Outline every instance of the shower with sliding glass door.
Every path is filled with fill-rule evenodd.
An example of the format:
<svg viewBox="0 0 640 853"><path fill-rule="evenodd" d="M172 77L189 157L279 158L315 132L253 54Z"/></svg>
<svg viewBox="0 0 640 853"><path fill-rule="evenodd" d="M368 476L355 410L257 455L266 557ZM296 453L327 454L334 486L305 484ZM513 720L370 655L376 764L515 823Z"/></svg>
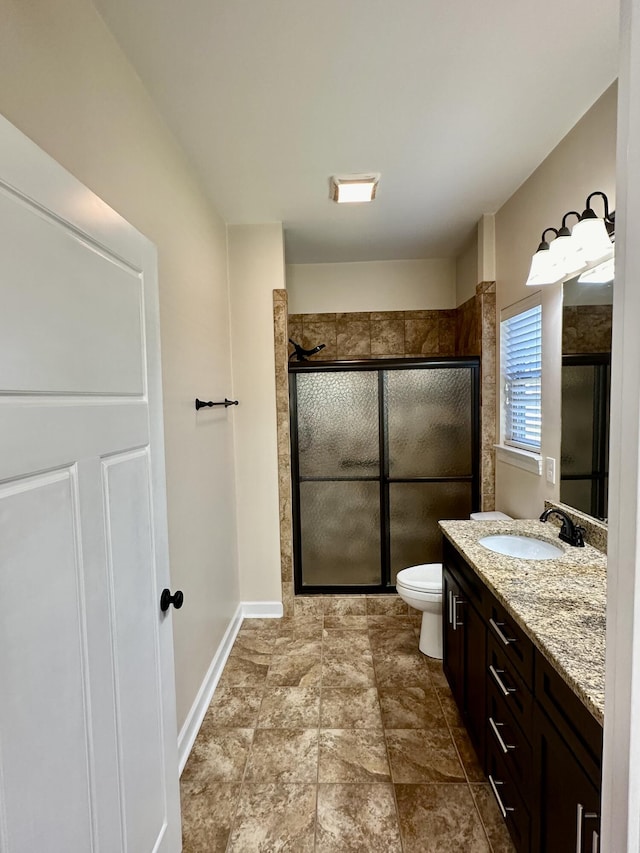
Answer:
<svg viewBox="0 0 640 853"><path fill-rule="evenodd" d="M389 359L352 362L302 362L289 364L294 538L294 573L296 593L366 593L394 591L397 572L410 565L441 561L441 537L437 522L442 519L466 518L479 507L479 358Z"/></svg>

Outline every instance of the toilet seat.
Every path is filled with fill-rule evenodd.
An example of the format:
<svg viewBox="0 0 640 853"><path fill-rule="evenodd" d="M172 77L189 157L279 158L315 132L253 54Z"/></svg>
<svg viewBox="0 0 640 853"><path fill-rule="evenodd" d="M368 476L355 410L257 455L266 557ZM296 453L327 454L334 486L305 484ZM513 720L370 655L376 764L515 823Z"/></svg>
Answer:
<svg viewBox="0 0 640 853"><path fill-rule="evenodd" d="M435 564L426 564L409 567L400 571L397 576L396 581L396 586L401 586L409 590L421 593L442 594L443 581L442 578L442 564L437 563Z"/></svg>

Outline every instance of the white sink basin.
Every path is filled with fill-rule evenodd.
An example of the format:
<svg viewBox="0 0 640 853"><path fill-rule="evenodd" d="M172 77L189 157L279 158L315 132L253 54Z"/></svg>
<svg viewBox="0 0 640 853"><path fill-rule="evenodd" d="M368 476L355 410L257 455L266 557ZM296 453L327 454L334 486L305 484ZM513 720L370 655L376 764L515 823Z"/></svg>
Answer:
<svg viewBox="0 0 640 853"><path fill-rule="evenodd" d="M541 560L556 559L563 555L563 550L559 547L542 540L526 536L506 534L507 535L493 535L484 537L478 540L482 546L493 552L522 559Z"/></svg>

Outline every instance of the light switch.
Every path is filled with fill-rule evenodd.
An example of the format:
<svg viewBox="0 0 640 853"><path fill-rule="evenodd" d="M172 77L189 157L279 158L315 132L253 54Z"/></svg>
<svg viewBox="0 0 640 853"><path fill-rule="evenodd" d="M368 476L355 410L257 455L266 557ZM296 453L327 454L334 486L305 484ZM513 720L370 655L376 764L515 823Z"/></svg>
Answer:
<svg viewBox="0 0 640 853"><path fill-rule="evenodd" d="M550 457L546 457L546 479L549 484L555 485L556 481L556 462L555 458Z"/></svg>

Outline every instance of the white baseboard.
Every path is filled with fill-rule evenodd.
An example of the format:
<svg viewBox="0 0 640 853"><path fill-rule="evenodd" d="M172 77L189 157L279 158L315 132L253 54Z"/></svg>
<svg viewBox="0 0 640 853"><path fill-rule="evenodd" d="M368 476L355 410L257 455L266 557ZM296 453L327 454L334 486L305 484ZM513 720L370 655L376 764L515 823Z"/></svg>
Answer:
<svg viewBox="0 0 640 853"><path fill-rule="evenodd" d="M281 618L283 615L283 604L279 601L241 601L242 615L246 618Z"/></svg>
<svg viewBox="0 0 640 853"><path fill-rule="evenodd" d="M178 736L179 773L182 773L215 690L243 620L244 615L242 602L238 607L213 658L193 704Z"/></svg>

